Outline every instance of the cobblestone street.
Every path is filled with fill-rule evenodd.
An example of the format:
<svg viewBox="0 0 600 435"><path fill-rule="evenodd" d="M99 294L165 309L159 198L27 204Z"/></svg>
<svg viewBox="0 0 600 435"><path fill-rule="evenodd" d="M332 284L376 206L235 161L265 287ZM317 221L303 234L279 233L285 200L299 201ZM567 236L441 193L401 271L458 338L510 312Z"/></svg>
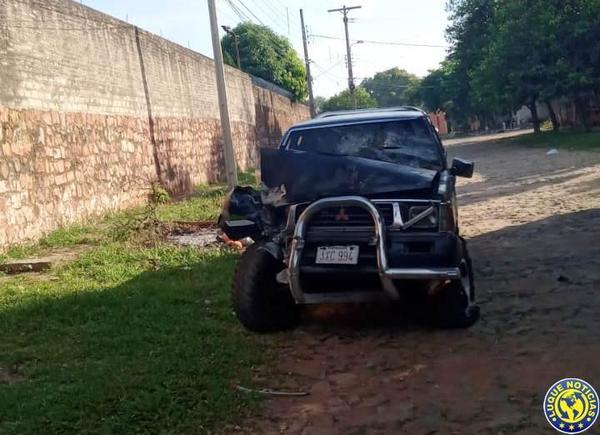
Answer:
<svg viewBox="0 0 600 435"><path fill-rule="evenodd" d="M267 403L263 419L247 422L241 430L253 433L318 434L480 434L534 434L551 432L542 410L543 395L554 382L565 377L580 377L600 388L600 315L600 244L600 154L564 151L548 156L545 148L530 149L494 142L449 145L449 154L476 160L476 176L458 186L462 233L468 240L475 267L477 291L482 312L481 321L469 330L444 331L429 329L416 322L398 318L397 307L316 308L300 329L279 337L279 360L270 373L257 373L257 382L265 384L280 382L283 387L308 391L308 396L276 398Z"/></svg>

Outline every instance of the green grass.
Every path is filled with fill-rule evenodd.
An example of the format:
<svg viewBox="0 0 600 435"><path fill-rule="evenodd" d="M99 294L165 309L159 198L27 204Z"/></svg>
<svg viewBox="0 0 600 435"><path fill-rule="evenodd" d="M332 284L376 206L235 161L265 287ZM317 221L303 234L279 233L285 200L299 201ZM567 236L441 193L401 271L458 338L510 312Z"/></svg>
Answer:
<svg viewBox="0 0 600 435"><path fill-rule="evenodd" d="M527 134L506 140L509 144L546 148L555 148L577 150L600 151L600 132L596 131L592 132L558 131L560 132L547 131L536 134Z"/></svg>
<svg viewBox="0 0 600 435"><path fill-rule="evenodd" d="M93 246L72 263L52 271L44 278L25 275L1 278L0 307L0 434L78 433L207 433L235 420L258 405L257 399L231 389L233 383L251 384L252 366L259 364L265 349L259 338L245 333L232 314L229 299L229 280L238 254L224 249L202 250L176 247L160 243L150 247L137 243L133 234L130 239L114 237L114 229L131 222L132 213L110 216L98 224L75 226L49 234L39 245L13 250L11 256L25 255L58 247L86 244ZM225 189L204 188L190 201L161 207L160 216L170 219L214 218L218 213Z"/></svg>
<svg viewBox="0 0 600 435"><path fill-rule="evenodd" d="M164 205L160 206L158 212L161 219L168 220L216 220L221 210L224 196L228 190L226 186L199 186L194 195L188 200L174 204ZM244 185L257 186L257 181L255 175L249 172L243 172L238 175L238 184Z"/></svg>
<svg viewBox="0 0 600 435"><path fill-rule="evenodd" d="M147 214L147 209L143 207L137 209L111 214L86 224L77 224L53 231L34 244L27 244L20 246L15 246L0 254L0 262L10 259L20 259L41 254L54 248L62 248L81 244L97 246L110 241L126 238L129 234L132 224ZM179 221L216 220L220 214L224 199L228 189L225 185L204 185L198 186L195 192L188 199L159 205L157 209L158 218L164 221ZM258 186L257 180L254 174L250 172L240 172L237 177L240 185Z"/></svg>

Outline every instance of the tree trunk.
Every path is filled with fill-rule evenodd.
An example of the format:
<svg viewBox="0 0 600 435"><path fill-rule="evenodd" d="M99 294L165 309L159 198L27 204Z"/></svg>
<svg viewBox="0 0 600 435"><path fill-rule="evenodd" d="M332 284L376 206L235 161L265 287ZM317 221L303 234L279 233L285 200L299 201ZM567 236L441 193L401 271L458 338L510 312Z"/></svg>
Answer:
<svg viewBox="0 0 600 435"><path fill-rule="evenodd" d="M586 132L591 132L591 125L590 121L588 117L588 108L586 102L585 103L581 97L576 97L575 100L576 112L576 116L581 124L584 128Z"/></svg>
<svg viewBox="0 0 600 435"><path fill-rule="evenodd" d="M529 107L531 112L534 131L535 133L539 133L541 131L540 126L540 122L537 109L537 105L535 100L533 100L533 102Z"/></svg>
<svg viewBox="0 0 600 435"><path fill-rule="evenodd" d="M560 129L560 123L550 100L546 100L545 103L547 105L551 121L553 127L553 131L559 131Z"/></svg>

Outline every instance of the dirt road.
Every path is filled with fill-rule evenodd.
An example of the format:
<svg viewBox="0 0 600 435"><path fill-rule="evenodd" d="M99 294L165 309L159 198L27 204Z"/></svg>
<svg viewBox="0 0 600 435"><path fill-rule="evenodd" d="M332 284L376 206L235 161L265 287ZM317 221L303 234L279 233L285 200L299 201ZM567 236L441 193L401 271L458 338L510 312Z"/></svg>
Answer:
<svg viewBox="0 0 600 435"><path fill-rule="evenodd" d="M461 228L468 240L474 262L482 320L471 329L454 331L431 330L417 323L401 319L388 307L365 307L332 311L322 308L296 330L279 336L279 360L256 375L258 383L271 387L307 390L309 396L276 398L267 403L263 417L246 422L241 432L299 434L530 434L553 433L542 412L542 399L552 383L565 377L581 377L600 389L600 153L579 153L563 151L549 157L544 149L527 149L492 143L450 145L450 154L477 161L477 175L459 185Z"/></svg>

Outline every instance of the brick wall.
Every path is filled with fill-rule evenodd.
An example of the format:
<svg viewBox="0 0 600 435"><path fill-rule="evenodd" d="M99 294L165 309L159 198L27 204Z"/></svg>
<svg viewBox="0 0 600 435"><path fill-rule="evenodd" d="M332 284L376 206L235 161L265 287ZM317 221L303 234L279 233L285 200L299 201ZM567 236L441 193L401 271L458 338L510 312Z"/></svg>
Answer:
<svg viewBox="0 0 600 435"><path fill-rule="evenodd" d="M185 194L196 184L222 179L223 169L222 142L213 61L206 57L116 19L69 0L0 0L0 247L37 238L57 227L111 211L143 203L150 182L160 180L173 194ZM287 126L310 116L307 107L293 102L279 93L256 85L248 75L227 66L226 78L237 161L242 169L257 166L259 145L274 146Z"/></svg>

